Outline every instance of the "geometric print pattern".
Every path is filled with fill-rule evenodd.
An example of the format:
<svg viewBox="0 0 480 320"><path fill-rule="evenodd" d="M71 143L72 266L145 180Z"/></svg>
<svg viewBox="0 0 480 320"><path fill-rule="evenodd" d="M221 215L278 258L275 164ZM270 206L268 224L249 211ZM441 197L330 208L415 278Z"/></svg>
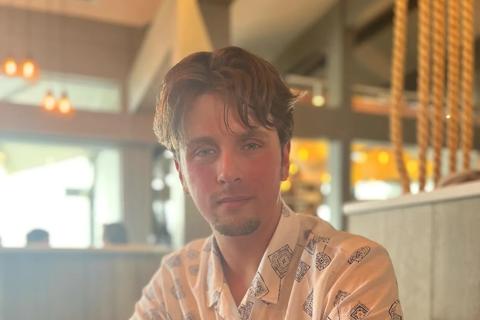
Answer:
<svg viewBox="0 0 480 320"><path fill-rule="evenodd" d="M288 270L289 265L293 255L293 251L290 248L288 244L287 244L282 247L273 253L268 256L269 259L272 267L280 279L284 278Z"/></svg>
<svg viewBox="0 0 480 320"><path fill-rule="evenodd" d="M359 303L353 307L350 312L350 317L352 320L367 319L367 317L366 317L369 311L369 310L364 304L360 303Z"/></svg>
<svg viewBox="0 0 480 320"><path fill-rule="evenodd" d="M375 244L365 239L334 230L324 222L307 217L303 218L296 214L281 215L277 228L269 244L248 290L239 305L234 303L230 304L223 291L228 290L225 275L222 271L225 262L213 235L207 240L195 242L165 258L159 271L143 292L142 300L137 303L135 320L150 316L154 319L171 319L190 320L203 318L217 320L234 318L231 312L239 314L242 319L279 319L272 314L283 314L285 319L311 319L320 306L325 313L322 319L335 320L352 320L367 319L372 314L382 310L382 319L395 320L402 320L402 312L396 289L396 283L391 263L384 249L372 250ZM381 278L373 278L377 275L385 275ZM363 290L356 290L358 284ZM209 303L197 303L202 300ZM384 295L387 289L389 296Z"/></svg>
<svg viewBox="0 0 480 320"><path fill-rule="evenodd" d="M269 291L267 287L263 278L259 272L257 272L252 282L252 284L250 288L249 289L249 294L253 296L258 299L266 295Z"/></svg>
<svg viewBox="0 0 480 320"><path fill-rule="evenodd" d="M185 296L181 281L178 279L177 278L174 282L174 286L172 286L170 291L175 298L175 299L179 300L184 298Z"/></svg>
<svg viewBox="0 0 480 320"><path fill-rule="evenodd" d="M365 246L358 249L349 257L348 262L350 264L354 263L352 262L356 262L358 263L366 256L367 256L370 251L370 247L366 246Z"/></svg>
<svg viewBox="0 0 480 320"><path fill-rule="evenodd" d="M251 314L254 303L253 301L248 301L244 304L241 304L238 309L240 315L240 319L245 320L249 319L249 318Z"/></svg>
<svg viewBox="0 0 480 320"><path fill-rule="evenodd" d="M318 252L316 256L316 266L319 271L321 271L323 270L330 264L331 260L331 259L326 253L322 252Z"/></svg>
<svg viewBox="0 0 480 320"><path fill-rule="evenodd" d="M181 264L181 258L179 254L176 254L172 256L166 261L166 263L170 268L175 268L180 266Z"/></svg>
<svg viewBox="0 0 480 320"><path fill-rule="evenodd" d="M340 303L350 294L344 291L340 290L336 294L334 302L334 306L336 306L340 304Z"/></svg>
<svg viewBox="0 0 480 320"><path fill-rule="evenodd" d="M303 278L307 272L310 268L310 265L302 261L300 261L300 262L297 269L295 279L298 282L300 282Z"/></svg>
<svg viewBox="0 0 480 320"><path fill-rule="evenodd" d="M402 320L402 316L401 315L397 313L400 308L400 303L398 299L393 302L389 309L389 313L391 320Z"/></svg>
<svg viewBox="0 0 480 320"><path fill-rule="evenodd" d="M305 301L303 305L303 309L305 313L311 317L312 317L313 313L313 290L311 290Z"/></svg>

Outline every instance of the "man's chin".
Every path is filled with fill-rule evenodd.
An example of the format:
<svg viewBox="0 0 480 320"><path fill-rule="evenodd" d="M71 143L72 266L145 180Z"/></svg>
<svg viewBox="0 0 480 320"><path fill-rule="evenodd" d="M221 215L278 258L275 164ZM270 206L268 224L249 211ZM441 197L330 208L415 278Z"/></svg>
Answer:
<svg viewBox="0 0 480 320"><path fill-rule="evenodd" d="M214 222L213 226L216 231L220 234L224 236L244 236L249 235L255 232L259 228L260 224L260 219L253 218L243 221L220 221L218 220Z"/></svg>

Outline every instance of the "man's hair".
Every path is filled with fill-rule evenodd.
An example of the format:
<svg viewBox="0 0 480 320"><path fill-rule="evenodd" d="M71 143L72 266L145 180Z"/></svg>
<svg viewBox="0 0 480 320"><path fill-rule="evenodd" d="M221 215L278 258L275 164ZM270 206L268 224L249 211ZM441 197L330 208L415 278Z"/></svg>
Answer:
<svg viewBox="0 0 480 320"><path fill-rule="evenodd" d="M297 98L286 85L276 69L268 62L238 47L227 47L211 52L197 52L186 57L168 71L164 79L157 104L154 125L154 131L160 143L173 152L177 152L183 140L183 122L185 113L198 96L208 93L217 94L223 101L225 110L224 115L225 126L229 129L228 118L229 107L233 107L238 114L242 123L248 128L253 128L251 116L263 127L276 129L282 146L291 139L293 127L293 109Z"/></svg>

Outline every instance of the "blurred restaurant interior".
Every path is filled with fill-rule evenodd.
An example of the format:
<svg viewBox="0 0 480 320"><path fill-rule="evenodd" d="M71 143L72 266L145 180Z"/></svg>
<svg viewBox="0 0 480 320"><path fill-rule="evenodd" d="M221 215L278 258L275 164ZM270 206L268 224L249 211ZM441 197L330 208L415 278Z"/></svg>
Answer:
<svg viewBox="0 0 480 320"><path fill-rule="evenodd" d="M128 319L143 288L157 268L164 254L194 239L210 235L210 229L182 189L170 153L157 143L152 128L156 97L165 72L188 53L235 45L259 55L278 67L291 89L301 94L296 106L289 178L280 185L286 203L296 211L319 216L337 228L361 234L381 243L389 250L396 271L406 319L480 319L480 183L470 182L441 188L434 178L433 148L428 148L424 192L420 189L416 118L419 109L417 94L418 63L417 59L418 1L409 1L405 65L405 106L402 110L404 157L411 194L404 196L390 137L390 101L394 0L257 0L0 0L0 320L41 319ZM470 168L480 169L480 80L478 63L473 68L473 142ZM30 246L26 235L36 228L48 231L47 244ZM440 154L442 178L449 176L449 152L446 141ZM480 19L474 23L474 61L480 61ZM120 225L124 238L106 241L107 224ZM474 16L480 16L480 1L474 1ZM451 119L447 109L444 123Z"/></svg>

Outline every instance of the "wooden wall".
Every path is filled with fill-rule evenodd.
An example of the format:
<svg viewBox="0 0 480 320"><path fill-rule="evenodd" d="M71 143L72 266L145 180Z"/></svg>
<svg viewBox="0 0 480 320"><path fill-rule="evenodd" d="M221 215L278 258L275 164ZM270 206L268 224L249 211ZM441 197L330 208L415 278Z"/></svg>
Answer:
<svg viewBox="0 0 480 320"><path fill-rule="evenodd" d="M23 249L0 249L0 319L5 320L9 319L62 320L82 320L86 319L107 320L128 319L133 312L134 304L140 297L142 289L147 283L159 265L164 251L155 251L143 249L87 250Z"/></svg>

